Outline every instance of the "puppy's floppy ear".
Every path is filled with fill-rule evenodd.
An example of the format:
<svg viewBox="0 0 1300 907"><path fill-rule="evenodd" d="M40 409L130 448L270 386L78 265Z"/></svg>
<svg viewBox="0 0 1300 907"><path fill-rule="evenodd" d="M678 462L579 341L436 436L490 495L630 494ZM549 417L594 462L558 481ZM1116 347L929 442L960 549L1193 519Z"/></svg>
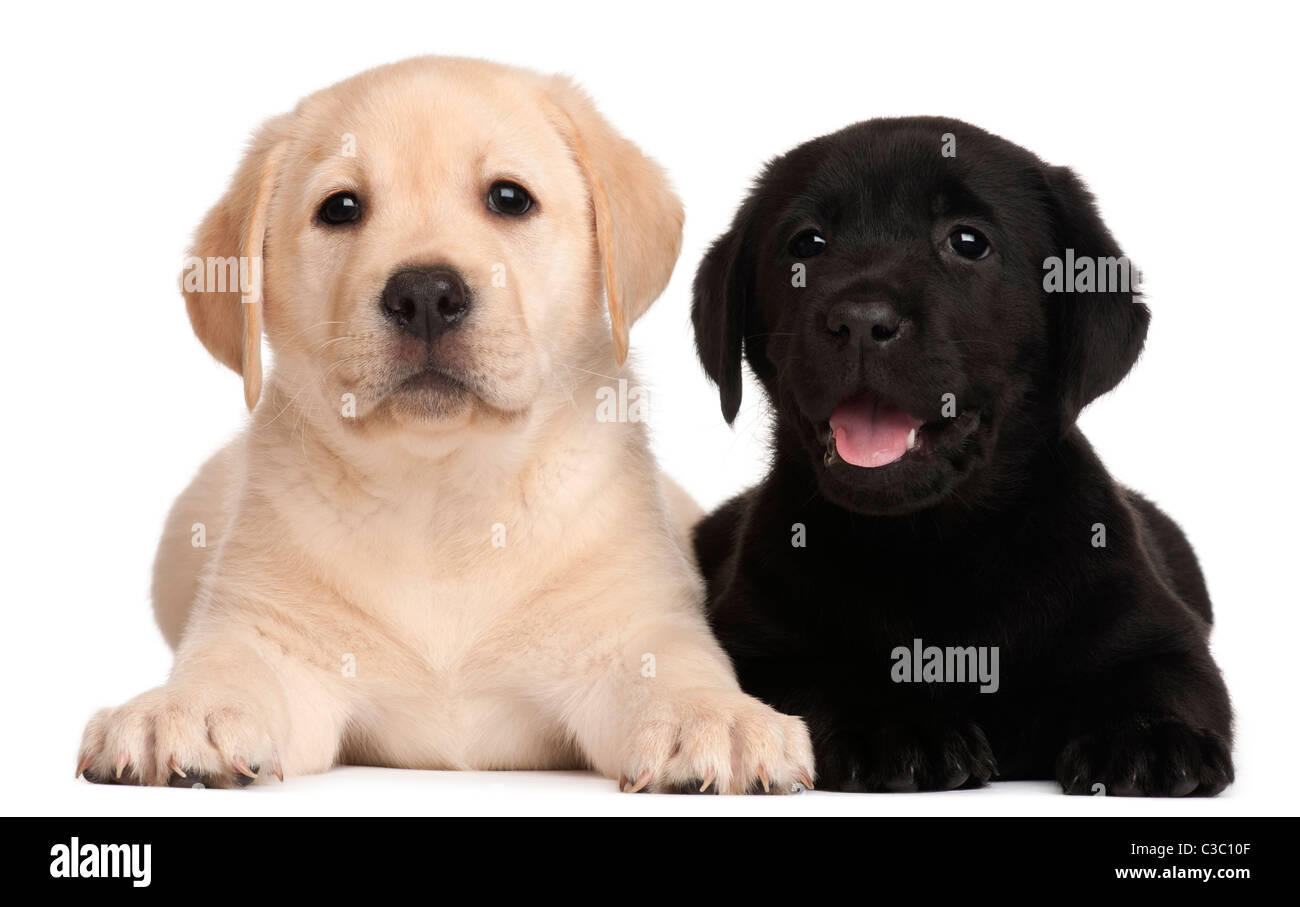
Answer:
<svg viewBox="0 0 1300 907"><path fill-rule="evenodd" d="M723 416L731 424L738 412L742 396L741 362L744 345L746 313L753 300L754 270L752 235L757 209L756 197L752 194L741 206L727 232L715 240L698 267L693 284L692 320L694 325L698 355L708 377L718 386Z"/></svg>
<svg viewBox="0 0 1300 907"><path fill-rule="evenodd" d="M204 346L220 361L243 376L246 405L252 411L260 397L262 381L261 349L263 310L263 256L268 208L283 151L285 116L266 123L254 137L225 194L210 211L198 229L181 285L192 327Z"/></svg>
<svg viewBox="0 0 1300 907"><path fill-rule="evenodd" d="M1063 427L1069 427L1088 403L1115 387L1131 369L1142 350L1150 318L1150 311L1133 290L1137 272L1129 265L1128 290L1111 287L1105 292L1049 292L1048 302L1055 312L1058 382ZM1092 195L1070 168L1049 166L1045 172L1056 229L1057 255L1064 257L1068 248L1073 250L1075 262L1087 257L1097 266L1105 259L1118 259L1124 254L1101 219Z"/></svg>
<svg viewBox="0 0 1300 907"><path fill-rule="evenodd" d="M670 278L680 251L684 211L663 170L634 144L617 133L599 113L585 93L565 77L549 77L546 94L558 109L559 127L585 177L591 193L597 249L599 255L616 359L620 367L627 359L630 327L662 292Z"/></svg>

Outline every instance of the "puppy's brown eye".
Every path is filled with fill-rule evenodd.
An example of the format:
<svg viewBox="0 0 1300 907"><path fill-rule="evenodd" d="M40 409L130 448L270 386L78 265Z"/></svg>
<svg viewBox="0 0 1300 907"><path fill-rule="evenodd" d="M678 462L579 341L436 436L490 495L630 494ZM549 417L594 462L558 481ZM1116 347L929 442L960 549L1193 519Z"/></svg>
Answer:
<svg viewBox="0 0 1300 907"><path fill-rule="evenodd" d="M807 229L795 235L791 240L788 247L790 254L797 258L809 258L820 254L827 248L827 241L820 233L813 229Z"/></svg>
<svg viewBox="0 0 1300 907"><path fill-rule="evenodd" d="M499 181L492 184L489 190L487 202L489 209L497 213L514 216L523 215L533 207L533 200L528 191L516 183L508 181Z"/></svg>
<svg viewBox="0 0 1300 907"><path fill-rule="evenodd" d="M949 236L949 244L952 250L960 256L972 260L979 260L984 258L990 253L990 244L983 234L973 228L965 226L957 226Z"/></svg>
<svg viewBox="0 0 1300 907"><path fill-rule="evenodd" d="M340 192L331 196L324 201L319 209L318 216L321 221L330 225L338 225L353 222L359 218L361 211L357 197L352 192Z"/></svg>

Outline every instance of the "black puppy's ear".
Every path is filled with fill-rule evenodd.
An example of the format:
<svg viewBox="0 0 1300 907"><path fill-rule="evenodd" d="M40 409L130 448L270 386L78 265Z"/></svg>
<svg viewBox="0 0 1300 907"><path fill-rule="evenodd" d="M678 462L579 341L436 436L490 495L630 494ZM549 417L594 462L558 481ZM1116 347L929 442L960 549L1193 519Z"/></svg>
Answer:
<svg viewBox="0 0 1300 907"><path fill-rule="evenodd" d="M1115 387L1133 367L1142 349L1150 318L1149 310L1136 293L1137 271L1129 262L1120 263L1118 271L1112 271L1110 263L1124 255L1098 213L1093 196L1079 178L1067 167L1048 167L1045 174L1050 192L1056 227L1057 254L1064 261L1068 250L1072 250L1075 263L1090 257L1095 268L1092 290L1048 293L1048 303L1055 308L1058 351L1058 389L1062 411L1062 428L1070 426L1088 403ZM1103 293L1098 284L1102 271L1107 271L1108 284ZM1116 287L1112 278L1117 272L1125 282Z"/></svg>
<svg viewBox="0 0 1300 907"><path fill-rule="evenodd" d="M754 260L751 242L757 204L752 195L739 209L728 231L714 242L698 267L693 284L692 322L694 326L698 356L708 377L718 386L724 418L730 425L738 413L742 395L741 363L747 310L752 301L754 280Z"/></svg>

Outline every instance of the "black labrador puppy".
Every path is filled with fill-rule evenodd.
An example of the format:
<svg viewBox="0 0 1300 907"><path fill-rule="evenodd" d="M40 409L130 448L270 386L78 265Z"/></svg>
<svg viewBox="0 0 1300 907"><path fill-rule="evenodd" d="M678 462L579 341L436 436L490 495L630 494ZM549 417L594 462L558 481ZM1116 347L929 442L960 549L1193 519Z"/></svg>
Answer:
<svg viewBox="0 0 1300 907"><path fill-rule="evenodd" d="M1122 380L1142 350L1150 313L1135 291L1136 278L1075 173L973 126L948 118L870 120L807 143L772 161L697 270L692 313L699 355L731 422L742 400L742 355L769 395L775 412L773 460L769 477L701 521L693 539L709 592L710 620L748 692L809 721L821 788L905 792L978 786L992 779L1057 779L1068 794L1215 795L1231 781L1232 708L1207 644L1212 609L1194 552L1176 524L1153 504L1114 481L1075 424L1079 410Z"/></svg>

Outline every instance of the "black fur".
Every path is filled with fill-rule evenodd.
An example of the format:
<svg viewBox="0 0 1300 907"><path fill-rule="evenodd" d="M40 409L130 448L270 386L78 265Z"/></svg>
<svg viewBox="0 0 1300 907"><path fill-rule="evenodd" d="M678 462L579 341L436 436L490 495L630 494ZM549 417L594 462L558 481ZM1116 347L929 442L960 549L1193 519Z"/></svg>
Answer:
<svg viewBox="0 0 1300 907"><path fill-rule="evenodd" d="M1215 795L1231 781L1231 709L1224 684L1207 648L1211 606L1194 553L1176 524L1147 500L1115 483L1074 423L1080 409L1123 379L1142 348L1150 313L1131 292L1046 293L1042 281L1047 256L1117 256L1121 253L1077 176L981 129L946 118L870 120L802 145L767 166L727 232L712 245L695 278L693 316L700 357L730 422L740 407L742 355L761 382L775 409L773 460L769 477L704 519L695 530L695 546L708 585L711 622L749 692L808 721L814 738L820 787L847 790L928 790L980 785L990 779L1057 779L1067 793L1147 795ZM838 402L864 389L925 422L922 447L890 465L867 468L825 461L828 418ZM928 646L998 646L1000 687L989 694L968 683L894 683L891 651L916 639ZM828 327L828 309L837 302L879 300L900 312L905 330L885 347L858 346ZM825 252L805 260L806 287L792 286L791 237L811 227L825 235ZM994 250L982 261L963 260L945 244L954 224L978 227ZM956 157L941 155L945 132L956 137ZM955 395L957 414L940 411L947 393ZM796 523L805 527L806 547L793 545ZM1104 525L1105 547L1094 546L1096 524Z"/></svg>

